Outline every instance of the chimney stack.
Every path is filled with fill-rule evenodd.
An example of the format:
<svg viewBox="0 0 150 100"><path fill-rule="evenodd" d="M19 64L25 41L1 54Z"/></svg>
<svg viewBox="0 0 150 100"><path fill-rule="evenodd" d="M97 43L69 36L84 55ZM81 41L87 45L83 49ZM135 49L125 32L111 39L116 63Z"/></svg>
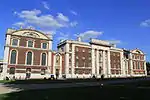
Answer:
<svg viewBox="0 0 150 100"><path fill-rule="evenodd" d="M111 44L112 47L116 48L116 44Z"/></svg>
<svg viewBox="0 0 150 100"><path fill-rule="evenodd" d="M81 42L81 37L77 37L77 41Z"/></svg>

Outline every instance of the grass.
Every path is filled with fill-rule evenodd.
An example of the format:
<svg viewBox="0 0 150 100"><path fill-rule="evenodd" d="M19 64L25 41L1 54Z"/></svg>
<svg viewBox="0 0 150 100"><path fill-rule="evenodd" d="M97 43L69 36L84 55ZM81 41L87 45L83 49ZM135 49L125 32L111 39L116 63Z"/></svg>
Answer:
<svg viewBox="0 0 150 100"><path fill-rule="evenodd" d="M92 79L74 79L60 80L50 80L46 79L48 80L42 79L36 79L22 80L10 81L6 81L4 80L0 81L0 83L13 84L45 84L49 83L47 84L54 83L66 83L81 82L96 82L102 80L100 79L94 79L90 78ZM119 80L128 80L133 79L144 78L146 77L133 77L135 78L131 77L133 78L129 77L131 78L105 78L104 81Z"/></svg>
<svg viewBox="0 0 150 100"><path fill-rule="evenodd" d="M0 95L0 100L150 100L150 95L149 97L150 89L147 87L150 87L150 81L146 80L145 81L141 81L137 82L116 84L109 85L99 86L91 87L65 88L52 89L40 90L32 90L24 91L13 93L11 93ZM138 88L140 87L146 87L144 88Z"/></svg>
<svg viewBox="0 0 150 100"><path fill-rule="evenodd" d="M12 80L0 80L0 83L5 83L14 82Z"/></svg>

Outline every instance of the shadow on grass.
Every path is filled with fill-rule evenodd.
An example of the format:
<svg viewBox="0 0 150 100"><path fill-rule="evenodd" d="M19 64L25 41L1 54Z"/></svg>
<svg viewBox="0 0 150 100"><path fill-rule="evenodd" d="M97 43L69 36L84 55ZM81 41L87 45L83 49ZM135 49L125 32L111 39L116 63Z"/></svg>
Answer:
<svg viewBox="0 0 150 100"><path fill-rule="evenodd" d="M89 87L71 88L59 88L55 89L37 90L32 90L24 91L13 93L4 94L0 96L0 100L150 100L150 98L149 93L150 89L145 89L131 88L119 86L105 86L103 87Z"/></svg>
<svg viewBox="0 0 150 100"><path fill-rule="evenodd" d="M119 85L122 83L127 85L131 87L140 86L141 84L145 86L150 86L150 78L141 77L137 77L135 78L111 78L102 80L100 79L75 79L59 80L51 80L37 79L27 80L23 80L9 81L4 83L4 86L12 89L18 90L22 90L37 89L35 88L39 89L39 87L46 89L47 88L54 88L61 87L62 83L64 87L64 85L69 85L76 86L76 83L91 82L96 82L101 84L105 83L103 84Z"/></svg>

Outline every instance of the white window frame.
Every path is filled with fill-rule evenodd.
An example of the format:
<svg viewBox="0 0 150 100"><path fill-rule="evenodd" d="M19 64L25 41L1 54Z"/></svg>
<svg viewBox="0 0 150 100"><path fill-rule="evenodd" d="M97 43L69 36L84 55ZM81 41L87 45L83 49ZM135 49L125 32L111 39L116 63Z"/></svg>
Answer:
<svg viewBox="0 0 150 100"><path fill-rule="evenodd" d="M9 58L9 64L11 64L11 54L13 50L16 50L16 64L18 64L18 50L17 49L13 49L10 51Z"/></svg>
<svg viewBox="0 0 150 100"><path fill-rule="evenodd" d="M26 47L29 48L34 48L35 46L35 40L31 39L28 39L26 42ZM33 42L33 46L32 47L28 47L28 41L32 41Z"/></svg>
<svg viewBox="0 0 150 100"><path fill-rule="evenodd" d="M11 39L11 46L19 46L20 42L20 38L14 37L12 38ZM17 39L18 41L17 45L12 45L13 43L13 39Z"/></svg>
<svg viewBox="0 0 150 100"><path fill-rule="evenodd" d="M84 60L83 65L83 67L87 67L84 65L86 65Z"/></svg>
<svg viewBox="0 0 150 100"><path fill-rule="evenodd" d="M79 51L77 46L76 48L76 52L78 52Z"/></svg>
<svg viewBox="0 0 150 100"><path fill-rule="evenodd" d="M48 42L42 42L41 45L41 49L48 49ZM43 48L43 43L46 43L47 45L47 47L45 48Z"/></svg>
<svg viewBox="0 0 150 100"><path fill-rule="evenodd" d="M47 66L47 63L48 57L46 52L42 52L40 56L40 65L43 66ZM44 65L42 65L42 54L45 53L46 55L46 64Z"/></svg>
<svg viewBox="0 0 150 100"><path fill-rule="evenodd" d="M29 50L30 51L26 51L25 64L25 65L30 66L31 66L35 63L33 62L34 60L34 55L33 51ZM28 65L27 62L27 54L28 52L32 52L32 60L31 65Z"/></svg>
<svg viewBox="0 0 150 100"><path fill-rule="evenodd" d="M79 65L79 62L77 60L76 62L76 67L80 66Z"/></svg>
<svg viewBox="0 0 150 100"><path fill-rule="evenodd" d="M79 59L77 55L76 58L77 59Z"/></svg>
<svg viewBox="0 0 150 100"><path fill-rule="evenodd" d="M87 53L91 53L91 49L87 51L89 52Z"/></svg>
<svg viewBox="0 0 150 100"><path fill-rule="evenodd" d="M90 60L93 58L89 57L89 61Z"/></svg>

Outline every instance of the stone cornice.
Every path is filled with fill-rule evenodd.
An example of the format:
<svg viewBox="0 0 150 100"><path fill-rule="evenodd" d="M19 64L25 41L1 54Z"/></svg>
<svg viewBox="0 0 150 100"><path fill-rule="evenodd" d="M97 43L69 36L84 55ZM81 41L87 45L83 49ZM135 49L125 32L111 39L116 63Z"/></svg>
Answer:
<svg viewBox="0 0 150 100"><path fill-rule="evenodd" d="M36 50L48 51L52 52L52 50L39 48L35 48L29 47L31 48L22 46L15 46L7 45L4 47L8 47L19 48L29 49Z"/></svg>

